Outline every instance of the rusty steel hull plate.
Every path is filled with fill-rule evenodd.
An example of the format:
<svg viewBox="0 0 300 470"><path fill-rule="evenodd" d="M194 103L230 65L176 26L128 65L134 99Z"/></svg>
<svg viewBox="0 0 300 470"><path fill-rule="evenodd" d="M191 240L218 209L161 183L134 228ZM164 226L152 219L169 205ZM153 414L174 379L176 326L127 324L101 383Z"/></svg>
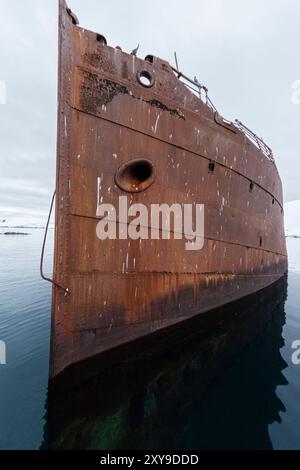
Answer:
<svg viewBox="0 0 300 470"><path fill-rule="evenodd" d="M279 279L288 270L283 221L282 186L275 163L267 158L237 127L228 124L180 81L168 63L157 58L145 61L104 44L98 34L79 28L75 17L61 0L59 27L59 102L58 119L56 227L55 236L54 279L56 283L68 289L70 296L58 287L53 287L51 358L51 378L72 364L222 305L262 289ZM129 204L141 203L150 208L151 204L204 204L205 214L204 247L198 251L185 250L186 239L155 240L99 239L96 232L98 222L97 205L100 201L118 206L119 196L128 195ZM127 192L128 161L139 159L152 165L152 180L135 192ZM150 86L144 86L141 79L143 75L150 77ZM125 224L121 219L116 225Z"/></svg>

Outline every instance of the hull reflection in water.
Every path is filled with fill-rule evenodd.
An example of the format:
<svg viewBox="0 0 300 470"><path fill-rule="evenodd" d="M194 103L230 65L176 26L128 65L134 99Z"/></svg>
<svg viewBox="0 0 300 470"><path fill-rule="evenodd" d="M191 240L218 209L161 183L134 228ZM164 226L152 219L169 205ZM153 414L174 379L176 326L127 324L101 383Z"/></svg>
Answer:
<svg viewBox="0 0 300 470"><path fill-rule="evenodd" d="M267 428L272 422L281 420L279 413L285 409L275 393L276 386L287 384L282 372L286 365L279 350L283 346L282 329L285 321L284 304L286 293L286 278L282 278L272 286L242 300L189 321L162 334L156 333L149 337L82 363L68 370L66 374L50 383L49 393L48 424L49 447L56 449L216 449L271 449L272 445Z"/></svg>

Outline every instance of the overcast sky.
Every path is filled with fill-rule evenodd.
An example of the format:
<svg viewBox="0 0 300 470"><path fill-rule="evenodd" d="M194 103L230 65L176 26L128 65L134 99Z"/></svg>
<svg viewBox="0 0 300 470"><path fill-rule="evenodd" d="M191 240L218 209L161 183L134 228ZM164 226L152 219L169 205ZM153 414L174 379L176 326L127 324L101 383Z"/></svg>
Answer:
<svg viewBox="0 0 300 470"><path fill-rule="evenodd" d="M300 199L300 158L299 151L300 105L292 104L292 83L300 79L299 47L300 43L300 0L271 0L264 2L260 0L191 0L187 3L180 0L152 0L148 2L133 0L120 1L84 0L69 0L69 5L79 18L81 26L104 34L111 46L120 45L126 51L130 51L140 43L139 57L151 53L173 62L173 52L177 51L180 68L191 77L197 76L199 80L207 85L212 99L221 114L231 120L237 117L259 134L273 148L284 185L285 200ZM54 188L56 137L57 36L57 0L0 0L0 79L6 83L6 105L0 105L0 218L22 212L46 215Z"/></svg>

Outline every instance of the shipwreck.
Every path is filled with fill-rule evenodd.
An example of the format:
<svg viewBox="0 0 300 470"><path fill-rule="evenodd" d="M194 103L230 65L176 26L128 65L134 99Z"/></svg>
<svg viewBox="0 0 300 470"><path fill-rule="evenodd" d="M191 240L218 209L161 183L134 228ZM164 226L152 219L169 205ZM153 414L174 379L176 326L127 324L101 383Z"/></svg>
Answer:
<svg viewBox="0 0 300 470"><path fill-rule="evenodd" d="M129 54L109 45L104 35L81 28L76 17L63 1L59 0L59 91L56 198L55 244L53 283L51 358L51 378L55 377L69 366L121 345L143 337L263 289L281 278L287 272L287 255L284 235L282 185L271 149L240 121L230 122L219 114L209 97L206 88L196 79L190 79L175 66L154 55L138 58L136 50ZM198 204L204 207L202 228L183 236L183 225L172 223L173 213L169 213L168 223L154 224L151 218L144 219L135 210L135 237L121 236L132 220L110 210L100 212L101 204L117 208L120 197L126 197L129 206L136 205L150 209L151 205L188 206L193 209ZM117 224L116 237L100 236L96 228L104 218ZM196 250L185 249L188 237L202 239ZM150 237L154 229L156 236Z"/></svg>

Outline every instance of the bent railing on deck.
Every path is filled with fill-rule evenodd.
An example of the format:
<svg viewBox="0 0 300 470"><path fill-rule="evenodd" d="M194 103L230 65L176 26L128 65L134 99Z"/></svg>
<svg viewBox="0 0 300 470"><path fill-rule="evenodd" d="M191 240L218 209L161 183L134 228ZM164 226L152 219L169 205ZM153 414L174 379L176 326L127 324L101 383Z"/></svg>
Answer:
<svg viewBox="0 0 300 470"><path fill-rule="evenodd" d="M266 158L274 163L275 162L273 152L271 148L259 137L252 131L240 121L237 118L234 123L231 121L226 121L229 123L239 129L263 154ZM219 114L216 107L211 100L208 95L208 91L207 87L200 83L196 78L193 80L188 77L176 68L172 67L173 72L177 74L178 79L182 78L189 83L184 83L185 86L197 93L199 93L199 99L207 104L214 112ZM202 89L205 96L205 100L203 100L202 95ZM193 87L188 84L195 85Z"/></svg>
<svg viewBox="0 0 300 470"><path fill-rule="evenodd" d="M267 158L271 161L274 162L274 156L272 150L263 140L263 139L259 137L252 131L240 121L237 118L235 121L236 128L237 127L249 138L264 155Z"/></svg>

